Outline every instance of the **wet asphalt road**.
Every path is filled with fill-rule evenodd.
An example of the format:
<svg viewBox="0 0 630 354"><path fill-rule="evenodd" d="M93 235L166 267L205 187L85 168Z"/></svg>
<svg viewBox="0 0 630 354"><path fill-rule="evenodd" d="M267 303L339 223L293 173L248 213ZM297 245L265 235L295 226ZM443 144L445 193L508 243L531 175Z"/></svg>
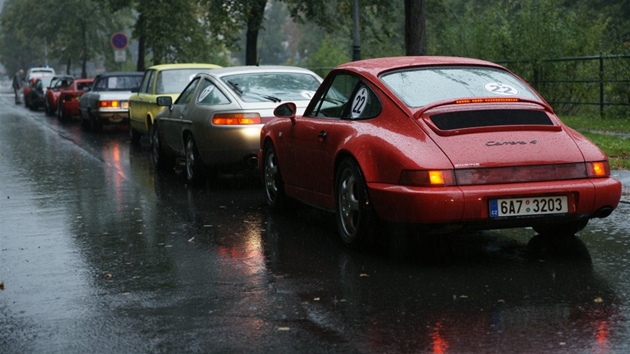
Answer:
<svg viewBox="0 0 630 354"><path fill-rule="evenodd" d="M131 148L126 131L110 130L96 136L80 129L78 122L59 123L56 119L14 104L11 94L0 95L0 353L154 353L158 352L239 353L340 353L472 353L491 352L618 353L630 351L630 198L625 188L624 202L609 218L594 221L576 238L557 245L535 236L532 230L507 230L445 236L407 245L403 252L357 253L340 246L332 216L301 205L283 215L268 212L260 185L254 175L222 175L216 183L194 188L186 186L178 175L155 173L149 161L148 143ZM630 186L630 173L615 170L616 176Z"/></svg>

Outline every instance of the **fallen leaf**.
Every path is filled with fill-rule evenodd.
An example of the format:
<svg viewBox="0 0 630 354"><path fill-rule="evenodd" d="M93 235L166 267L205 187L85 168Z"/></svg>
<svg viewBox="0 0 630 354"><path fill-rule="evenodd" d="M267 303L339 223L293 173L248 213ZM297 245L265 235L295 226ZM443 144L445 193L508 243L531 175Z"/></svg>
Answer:
<svg viewBox="0 0 630 354"><path fill-rule="evenodd" d="M596 297L593 301L596 303L603 303L603 298L598 296L599 297Z"/></svg>
<svg viewBox="0 0 630 354"><path fill-rule="evenodd" d="M278 330L281 331L288 331L291 329L288 327L278 327Z"/></svg>
<svg viewBox="0 0 630 354"><path fill-rule="evenodd" d="M104 276L106 280L110 280L112 278L112 274L108 272L107 271L104 275Z"/></svg>

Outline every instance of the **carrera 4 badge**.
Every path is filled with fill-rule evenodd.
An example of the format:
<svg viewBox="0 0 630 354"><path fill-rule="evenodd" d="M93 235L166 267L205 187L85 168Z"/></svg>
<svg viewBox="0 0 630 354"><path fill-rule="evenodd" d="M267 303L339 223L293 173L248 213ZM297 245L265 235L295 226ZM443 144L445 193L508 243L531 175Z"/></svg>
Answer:
<svg viewBox="0 0 630 354"><path fill-rule="evenodd" d="M489 141L484 144L487 146L493 146L520 145L537 144L537 140L533 140L528 142L526 141Z"/></svg>

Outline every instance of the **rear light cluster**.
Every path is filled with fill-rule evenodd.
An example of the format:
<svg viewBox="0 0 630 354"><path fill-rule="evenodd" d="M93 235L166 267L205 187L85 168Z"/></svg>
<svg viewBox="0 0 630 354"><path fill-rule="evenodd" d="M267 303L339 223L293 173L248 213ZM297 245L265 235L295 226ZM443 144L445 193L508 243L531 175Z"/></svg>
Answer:
<svg viewBox="0 0 630 354"><path fill-rule="evenodd" d="M214 115L212 122L215 125L248 125L261 124L262 122L260 115L257 113L219 113Z"/></svg>
<svg viewBox="0 0 630 354"><path fill-rule="evenodd" d="M478 99L464 99L456 100L455 103L458 104L483 103L494 103L513 102L517 102L521 101L517 98L480 98Z"/></svg>
<svg viewBox="0 0 630 354"><path fill-rule="evenodd" d="M78 95L65 95L62 97L62 101L64 102L68 102L77 101L79 97Z"/></svg>
<svg viewBox="0 0 630 354"><path fill-rule="evenodd" d="M569 164L526 166L491 168L464 169L458 170L403 170L399 179L399 184L414 186L430 186L479 185L513 183L577 179L597 177L608 177L611 172L607 161L594 162Z"/></svg>
<svg viewBox="0 0 630 354"><path fill-rule="evenodd" d="M101 108L120 108L121 106L121 102L117 100L104 100L98 102L98 106Z"/></svg>

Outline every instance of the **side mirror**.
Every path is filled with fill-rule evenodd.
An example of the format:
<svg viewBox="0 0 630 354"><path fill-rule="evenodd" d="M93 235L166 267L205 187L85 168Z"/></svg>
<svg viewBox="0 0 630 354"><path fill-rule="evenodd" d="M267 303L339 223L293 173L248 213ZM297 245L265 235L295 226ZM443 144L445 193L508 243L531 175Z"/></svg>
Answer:
<svg viewBox="0 0 630 354"><path fill-rule="evenodd" d="M172 98L169 96L159 96L156 98L156 102L158 106L171 106L172 104Z"/></svg>
<svg viewBox="0 0 630 354"><path fill-rule="evenodd" d="M274 116L278 117L279 118L288 118L293 122L291 123L295 124L295 118L297 110L297 107L295 103L291 102L281 104L274 109Z"/></svg>

